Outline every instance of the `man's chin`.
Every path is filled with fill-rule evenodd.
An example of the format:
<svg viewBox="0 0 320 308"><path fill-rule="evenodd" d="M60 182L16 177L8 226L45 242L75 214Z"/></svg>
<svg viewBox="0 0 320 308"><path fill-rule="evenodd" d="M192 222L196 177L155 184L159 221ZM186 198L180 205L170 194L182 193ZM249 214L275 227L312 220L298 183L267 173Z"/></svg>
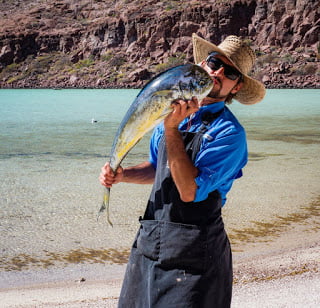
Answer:
<svg viewBox="0 0 320 308"><path fill-rule="evenodd" d="M220 81L216 79L214 79L214 84L213 88L209 94L208 97L213 98L218 98L220 97L220 93L221 89Z"/></svg>
<svg viewBox="0 0 320 308"><path fill-rule="evenodd" d="M221 100L216 98L212 98L208 96L206 97L199 103L199 107L204 106L220 101Z"/></svg>
<svg viewBox="0 0 320 308"><path fill-rule="evenodd" d="M220 98L220 91L218 90L214 91L211 91L208 96L209 97L214 99L219 98Z"/></svg>

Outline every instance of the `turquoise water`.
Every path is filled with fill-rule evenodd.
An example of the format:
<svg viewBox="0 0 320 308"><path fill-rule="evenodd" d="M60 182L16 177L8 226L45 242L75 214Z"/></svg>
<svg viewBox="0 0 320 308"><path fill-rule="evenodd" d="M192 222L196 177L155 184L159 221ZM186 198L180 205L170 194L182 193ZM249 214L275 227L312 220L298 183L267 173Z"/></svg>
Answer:
<svg viewBox="0 0 320 308"><path fill-rule="evenodd" d="M151 186L121 183L112 189L110 203L113 228L109 228L103 219L97 222L96 216L101 204L103 190L98 181L100 169L107 159L115 133L126 111L140 90L0 90L0 243L0 269L8 270L6 266L14 266L16 256L38 256L38 260L50 260L50 253L58 253L87 248L129 248L137 228L138 217L142 215ZM229 195L224 211L225 222L231 236L248 231L248 227L255 227L254 222L270 222L276 225L275 218L301 213L301 206L305 206L320 196L319 174L320 166L319 150L320 140L320 90L268 90L265 99L257 105L247 106L234 102L230 107L247 131L249 150L249 162L244 171L244 177L236 182ZM148 136L146 136L124 160L124 166L141 162L148 158Z"/></svg>
<svg viewBox="0 0 320 308"><path fill-rule="evenodd" d="M53 155L79 157L107 155L109 144L122 117L130 103L137 93L137 90L127 90L120 93L116 90L0 90L0 120L2 124L0 130L0 154L2 159L18 156L26 156ZM92 118L99 122L92 124Z"/></svg>
<svg viewBox="0 0 320 308"><path fill-rule="evenodd" d="M0 159L6 159L19 156L34 156L45 155L80 158L105 156L109 154L111 144L117 128L124 114L139 91L135 90L0 90ZM244 106L235 102L230 106L247 130L248 139L268 141L277 140L298 143L318 143L320 135L320 90L268 90L266 97L262 103L251 106ZM148 141L146 137L140 146L141 154L148 151ZM97 123L92 123L92 119L96 119Z"/></svg>
<svg viewBox="0 0 320 308"><path fill-rule="evenodd" d="M239 104L234 104L232 108L246 129L249 141L251 139L266 141L282 141L301 144L302 143L306 144L319 143L320 131L319 123L320 123L320 90L294 90L268 90L265 99L261 103L251 106L242 106Z"/></svg>

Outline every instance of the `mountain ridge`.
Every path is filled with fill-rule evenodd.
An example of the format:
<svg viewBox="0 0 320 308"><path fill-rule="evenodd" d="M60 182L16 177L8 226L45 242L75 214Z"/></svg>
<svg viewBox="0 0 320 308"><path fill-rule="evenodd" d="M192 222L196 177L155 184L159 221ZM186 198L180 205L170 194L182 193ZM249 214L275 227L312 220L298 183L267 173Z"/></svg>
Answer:
<svg viewBox="0 0 320 308"><path fill-rule="evenodd" d="M256 51L257 63L252 75L261 81L269 88L320 88L319 44L320 28L320 10L316 0L282 0L266 1L262 0L170 1L155 1L151 0L137 1L86 0L24 1L2 0L0 18L0 88L139 88L156 74L170 67L184 63L193 61L192 53L191 34L195 33L217 44L228 35L234 34L242 37Z"/></svg>

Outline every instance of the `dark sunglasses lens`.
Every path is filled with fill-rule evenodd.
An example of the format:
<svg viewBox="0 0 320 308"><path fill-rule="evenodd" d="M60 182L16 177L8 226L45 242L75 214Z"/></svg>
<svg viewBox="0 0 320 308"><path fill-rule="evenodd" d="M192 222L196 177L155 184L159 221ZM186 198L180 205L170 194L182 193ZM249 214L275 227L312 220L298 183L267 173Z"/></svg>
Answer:
<svg viewBox="0 0 320 308"><path fill-rule="evenodd" d="M210 68L214 70L218 70L222 65L223 67L223 62L218 59L211 56L212 57L208 57L206 63L207 61L207 64Z"/></svg>
<svg viewBox="0 0 320 308"><path fill-rule="evenodd" d="M223 66L224 68L224 73L227 78L231 80L235 80L240 77L241 77L241 73L232 67L224 63L219 59L218 59L213 56L209 56L206 61L208 66L213 70L217 70L221 67Z"/></svg>
<svg viewBox="0 0 320 308"><path fill-rule="evenodd" d="M235 80L241 76L241 73L231 67L225 67L225 76L231 80Z"/></svg>

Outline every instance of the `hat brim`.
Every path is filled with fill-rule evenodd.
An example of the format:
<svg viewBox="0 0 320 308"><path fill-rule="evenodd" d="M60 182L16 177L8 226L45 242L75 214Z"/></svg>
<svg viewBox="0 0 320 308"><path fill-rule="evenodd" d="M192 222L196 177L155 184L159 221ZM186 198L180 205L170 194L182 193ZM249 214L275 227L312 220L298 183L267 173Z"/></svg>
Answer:
<svg viewBox="0 0 320 308"><path fill-rule="evenodd" d="M242 73L243 77L243 84L241 88L233 98L243 104L249 105L254 104L260 102L264 98L266 91L264 86L261 82L257 80L252 78L246 74L241 71L241 70L224 51L214 44L205 40L194 33L193 33L192 37L193 49L194 62L197 64L201 62L206 59L211 52L217 52L225 57Z"/></svg>

